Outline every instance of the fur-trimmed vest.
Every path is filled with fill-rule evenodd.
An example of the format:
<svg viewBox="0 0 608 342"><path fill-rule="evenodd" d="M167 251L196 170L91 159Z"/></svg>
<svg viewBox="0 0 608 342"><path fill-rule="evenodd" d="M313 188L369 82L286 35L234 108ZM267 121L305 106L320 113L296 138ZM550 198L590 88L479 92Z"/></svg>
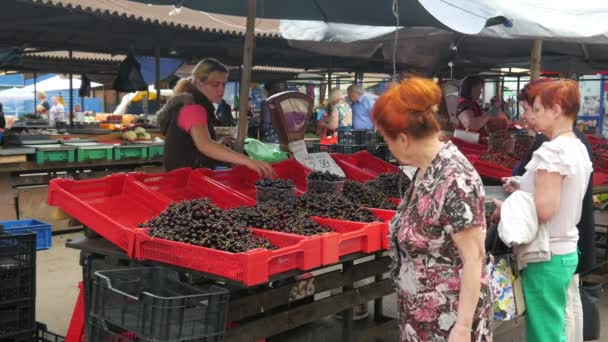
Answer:
<svg viewBox="0 0 608 342"><path fill-rule="evenodd" d="M190 134L181 129L178 125L178 116L180 111L183 106L191 104L199 104L207 111L207 124L210 136L212 140L216 139L214 130L215 122L214 107L210 101L198 91L194 91L191 93L183 93L175 95L169 99L167 103L157 112L157 119L162 133L165 137L164 156L164 168L168 171L183 167L202 168L211 168L217 164L216 161L199 152Z"/></svg>

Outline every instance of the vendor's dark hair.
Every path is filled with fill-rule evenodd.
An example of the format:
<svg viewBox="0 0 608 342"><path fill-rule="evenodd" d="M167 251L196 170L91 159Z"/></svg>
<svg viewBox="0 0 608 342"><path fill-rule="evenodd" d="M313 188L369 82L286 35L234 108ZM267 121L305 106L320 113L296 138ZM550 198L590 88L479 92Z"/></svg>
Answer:
<svg viewBox="0 0 608 342"><path fill-rule="evenodd" d="M472 90L476 85L483 84L485 83L482 77L481 77L477 75L470 75L466 77L463 80L461 85L460 96L469 99L471 99L472 96ZM478 100L476 99L472 99L473 100Z"/></svg>

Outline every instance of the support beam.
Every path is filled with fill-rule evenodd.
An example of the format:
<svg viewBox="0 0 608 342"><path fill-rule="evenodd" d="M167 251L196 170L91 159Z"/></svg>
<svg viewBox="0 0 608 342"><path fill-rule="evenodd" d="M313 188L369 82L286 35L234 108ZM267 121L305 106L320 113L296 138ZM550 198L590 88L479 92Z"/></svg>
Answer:
<svg viewBox="0 0 608 342"><path fill-rule="evenodd" d="M532 51L531 56L531 61L530 74L531 80L536 80L540 78L541 59L542 51L542 40L537 39L533 41Z"/></svg>
<svg viewBox="0 0 608 342"><path fill-rule="evenodd" d="M157 109L158 111L161 107L161 97L160 80L161 76L160 67L160 47L156 46L154 50L155 54L155 71L156 75L155 80L156 97L157 105Z"/></svg>
<svg viewBox="0 0 608 342"><path fill-rule="evenodd" d="M584 57L586 62L590 61L590 55L587 47L586 44L580 44L581 51L583 52Z"/></svg>
<svg viewBox="0 0 608 342"><path fill-rule="evenodd" d="M248 14L246 24L246 28L245 41L243 55L243 68L241 76L241 86L239 100L238 137L237 135L236 150L238 152L244 152L244 143L247 133L248 118L247 115L249 107L249 100L248 96L251 77L254 42L254 35L257 0L248 0Z"/></svg>
<svg viewBox="0 0 608 342"><path fill-rule="evenodd" d="M73 106L73 102L74 104L73 97L73 75L71 72L69 75L69 92L70 96L69 109L69 120L70 128L74 129L73 117L74 119ZM72 64L73 62L73 52L70 48L69 53L69 63Z"/></svg>

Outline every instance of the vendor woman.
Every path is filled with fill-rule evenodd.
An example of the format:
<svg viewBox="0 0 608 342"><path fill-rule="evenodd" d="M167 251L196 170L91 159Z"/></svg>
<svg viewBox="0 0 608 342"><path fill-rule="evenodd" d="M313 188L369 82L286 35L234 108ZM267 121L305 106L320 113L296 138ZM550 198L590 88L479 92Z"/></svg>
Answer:
<svg viewBox="0 0 608 342"><path fill-rule="evenodd" d="M500 110L502 103L498 100L493 103L492 112L484 113L478 102L481 96L484 85L484 81L479 75L468 76L462 81L461 90L461 94L456 112L456 116L458 123L457 129L463 129L471 132L480 133L480 136L486 136L492 131L503 129L507 129L509 122L504 112Z"/></svg>
<svg viewBox="0 0 608 342"><path fill-rule="evenodd" d="M215 141L214 125L216 120L214 103L219 104L223 97L228 77L228 71L227 67L215 59L207 58L199 62L194 68L190 77L181 80L176 84L173 95L157 114L157 118L163 135L165 136L164 167L168 171L183 167L202 168L213 168L219 161L238 165L243 165L265 177L272 175L273 171L269 164L251 159L226 147L220 142Z"/></svg>

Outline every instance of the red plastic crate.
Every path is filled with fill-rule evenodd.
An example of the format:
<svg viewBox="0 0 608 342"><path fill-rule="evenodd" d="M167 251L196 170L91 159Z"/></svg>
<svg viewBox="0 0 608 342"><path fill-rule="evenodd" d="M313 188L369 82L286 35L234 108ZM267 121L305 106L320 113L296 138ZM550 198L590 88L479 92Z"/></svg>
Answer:
<svg viewBox="0 0 608 342"><path fill-rule="evenodd" d="M321 248L322 240L320 236L307 237L284 233L257 229L252 229L254 235L269 239L273 245L278 246L278 250L257 249L242 253L233 253L152 237L148 235L145 229L139 229L136 233L135 257L140 260L156 261L202 272L241 282L248 286L256 285L268 282L270 276L292 270L307 270L321 266Z"/></svg>
<svg viewBox="0 0 608 342"><path fill-rule="evenodd" d="M398 167L374 156L374 155L367 151L360 151L346 157L341 157L344 155L336 155L336 157L332 156L336 160L341 160L345 162L349 163L370 174L377 176L381 174L392 173L397 173L400 171Z"/></svg>
<svg viewBox="0 0 608 342"><path fill-rule="evenodd" d="M197 169L197 172L231 189L231 190L255 200L256 197L255 182L261 178L257 173L243 166L238 166L234 168L223 170ZM289 159L278 163L271 164L276 173L278 178L286 179L290 179L296 184L296 191L298 195L306 192L306 176L313 171L293 159Z"/></svg>
<svg viewBox="0 0 608 342"><path fill-rule="evenodd" d="M190 168L180 168L167 173L159 174L133 173L129 174L130 177L141 183L150 189L159 193L176 202L201 198L209 198L213 204L222 209L229 209L242 206L250 206L255 205L255 201L248 197L235 192L224 186L207 178Z"/></svg>
<svg viewBox="0 0 608 342"><path fill-rule="evenodd" d="M349 161L352 161L352 159L342 159L337 156L336 158L337 154L332 154L332 158L335 160L337 165L342 169L347 179L363 183L370 180L377 178L376 174L365 171L350 163Z"/></svg>
<svg viewBox="0 0 608 342"><path fill-rule="evenodd" d="M500 180L505 177L510 177L512 174L512 170L508 168L498 165L490 163L480 159L478 159L473 162L473 165L477 171L481 176L495 180Z"/></svg>
<svg viewBox="0 0 608 342"><path fill-rule="evenodd" d="M608 144L608 141L605 139L601 137L597 137L592 135L586 135L587 140L588 140L591 145L601 145Z"/></svg>
<svg viewBox="0 0 608 342"><path fill-rule="evenodd" d="M383 226L383 230L381 233L381 242L383 250L389 250L389 236L390 224L393 218L396 214L396 211L390 210L372 209L375 215L383 219L386 224Z"/></svg>
<svg viewBox="0 0 608 342"><path fill-rule="evenodd" d="M482 144L478 144L472 143L462 140L458 138L453 137L450 139L452 143L465 153L462 149L466 149L470 151L474 151L475 154L480 154L486 151L486 147Z"/></svg>
<svg viewBox="0 0 608 342"><path fill-rule="evenodd" d="M328 226L338 234L324 237L322 253L323 253L323 265L330 265L338 262L340 257L357 252L370 253L380 250L381 246L381 236L385 223L381 222L365 223L340 220L327 218L313 217L312 219L320 224Z"/></svg>
<svg viewBox="0 0 608 342"><path fill-rule="evenodd" d="M608 173L600 172L594 172L593 177L593 186L605 185L608 184Z"/></svg>
<svg viewBox="0 0 608 342"><path fill-rule="evenodd" d="M50 182L48 196L48 204L60 208L83 224L96 232L125 251L131 257L134 252L134 244L135 230L139 224L159 214L170 204L169 200L163 196L148 189L144 186L123 174L116 174L98 179L77 181L68 179L55 179Z"/></svg>
<svg viewBox="0 0 608 342"><path fill-rule="evenodd" d="M79 291L76 303L73 312L66 336L65 341L84 341L85 319L84 299L84 295L83 282L79 282L78 287L79 287Z"/></svg>

